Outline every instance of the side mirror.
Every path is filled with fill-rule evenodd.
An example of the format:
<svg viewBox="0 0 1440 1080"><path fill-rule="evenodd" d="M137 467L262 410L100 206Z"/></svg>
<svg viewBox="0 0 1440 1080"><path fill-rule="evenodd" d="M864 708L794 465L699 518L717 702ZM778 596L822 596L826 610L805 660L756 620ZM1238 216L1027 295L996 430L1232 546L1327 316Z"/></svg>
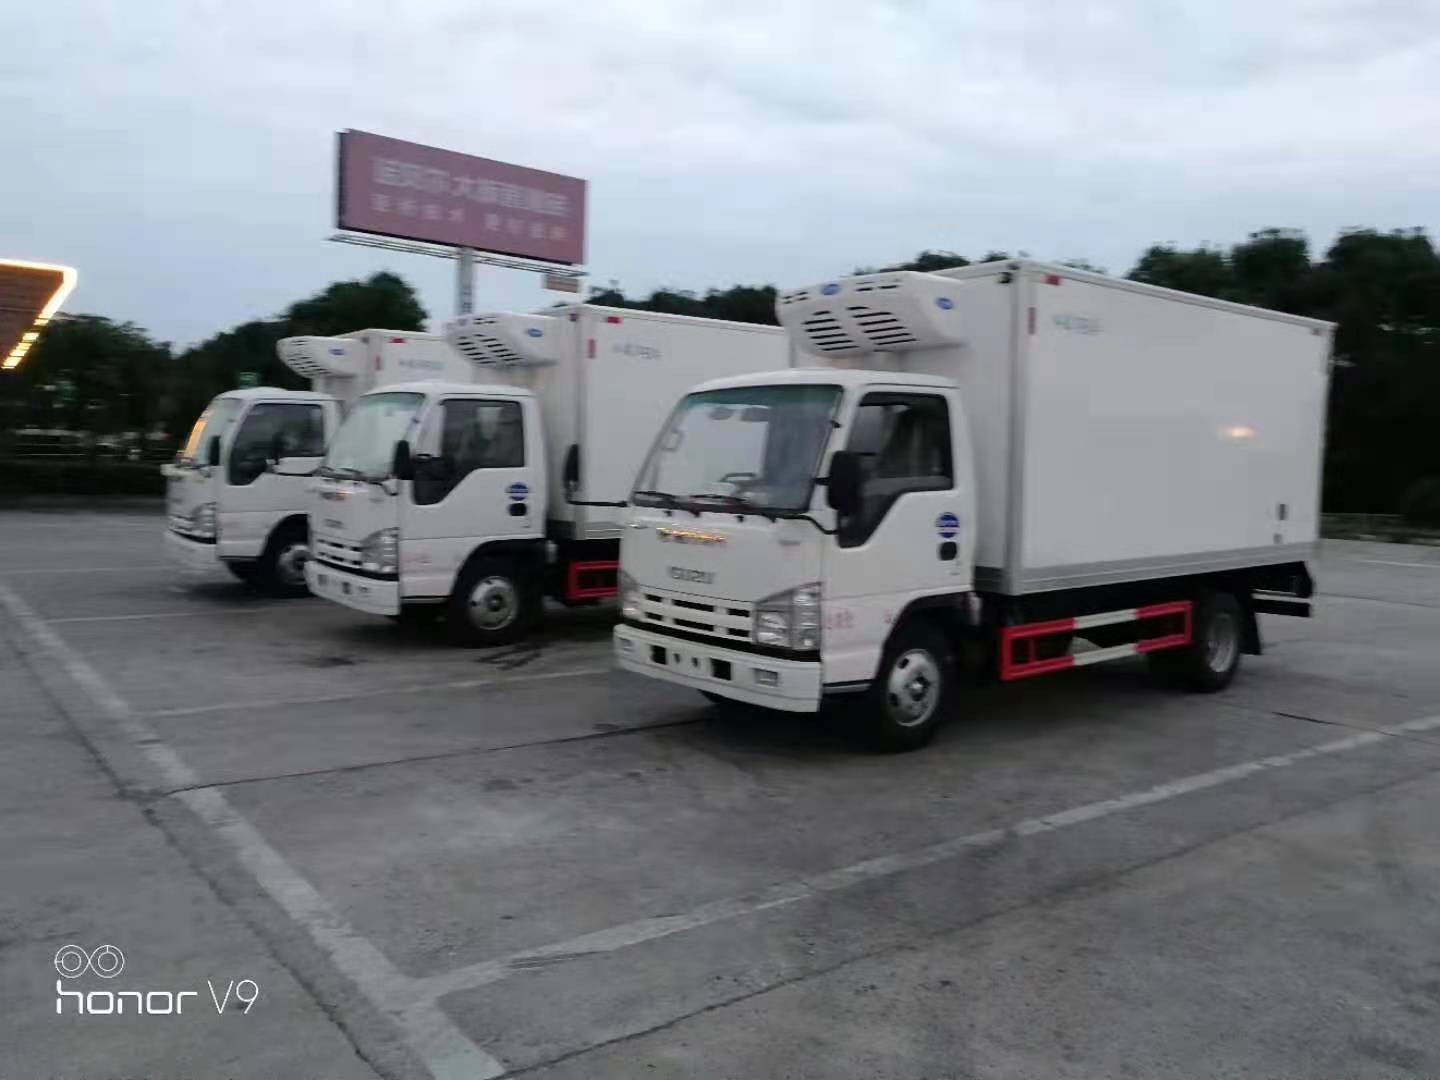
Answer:
<svg viewBox="0 0 1440 1080"><path fill-rule="evenodd" d="M843 516L852 515L859 510L861 503L862 483L861 458L852 451L839 450L832 454L827 485L827 499L829 506Z"/></svg>
<svg viewBox="0 0 1440 1080"><path fill-rule="evenodd" d="M403 439L396 443L392 461L391 474L395 479L405 481L412 481L415 477L414 463L409 442Z"/></svg>
<svg viewBox="0 0 1440 1080"><path fill-rule="evenodd" d="M205 461L206 465L212 467L219 467L221 460L221 444L219 435L212 435L206 444Z"/></svg>

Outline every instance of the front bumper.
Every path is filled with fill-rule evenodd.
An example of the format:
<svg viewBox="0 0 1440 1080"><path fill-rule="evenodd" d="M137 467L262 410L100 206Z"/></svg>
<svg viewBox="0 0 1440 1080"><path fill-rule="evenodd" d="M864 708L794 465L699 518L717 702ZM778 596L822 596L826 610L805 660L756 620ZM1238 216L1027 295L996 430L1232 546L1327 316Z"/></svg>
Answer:
<svg viewBox="0 0 1440 1080"><path fill-rule="evenodd" d="M616 662L623 669L766 708L796 712L816 712L821 700L821 663L775 658L675 638L621 624L612 633ZM757 679L771 679L774 685L765 685Z"/></svg>
<svg viewBox="0 0 1440 1080"><path fill-rule="evenodd" d="M311 558L305 565L307 585L313 594L370 614L399 615L401 610L399 580L380 580L339 569Z"/></svg>
<svg viewBox="0 0 1440 1080"><path fill-rule="evenodd" d="M168 528L164 536L164 547L167 561L178 569L188 579L228 578L218 554L218 544L211 542L204 542L184 536Z"/></svg>

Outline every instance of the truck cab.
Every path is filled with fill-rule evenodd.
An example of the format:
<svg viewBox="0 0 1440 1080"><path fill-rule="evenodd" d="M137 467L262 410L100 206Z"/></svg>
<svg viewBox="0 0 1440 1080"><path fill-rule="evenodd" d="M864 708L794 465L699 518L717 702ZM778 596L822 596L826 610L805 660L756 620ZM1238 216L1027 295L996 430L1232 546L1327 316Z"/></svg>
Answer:
<svg viewBox="0 0 1440 1080"><path fill-rule="evenodd" d="M523 387L494 384L418 382L389 385L358 400L320 464L311 495L312 556L307 572L313 593L362 611L396 617L438 615L454 594L463 606L466 623L480 633L498 637L521 630L539 611L538 581L516 569L542 558L547 477L543 428L535 395Z"/></svg>
<svg viewBox="0 0 1440 1080"><path fill-rule="evenodd" d="M340 405L331 394L261 387L228 391L217 396L200 415L175 460L163 468L167 478L167 528L164 541L171 561L193 577L204 577L225 569L240 579L279 594L304 594L303 566L308 551L305 479L297 474L315 468L339 422ZM275 470L277 459L284 459L283 470Z"/></svg>
<svg viewBox="0 0 1440 1080"><path fill-rule="evenodd" d="M972 587L974 530L959 525L973 521L975 500L967 419L957 384L943 377L874 371L806 368L700 384L678 407L637 479L628 528L622 540L622 624L615 633L618 660L623 667L664 676L722 698L791 711L815 711L825 694L870 682L891 627L904 612L929 600L968 594ZM829 496L837 453L863 470L864 480L852 479L850 513L838 513Z"/></svg>

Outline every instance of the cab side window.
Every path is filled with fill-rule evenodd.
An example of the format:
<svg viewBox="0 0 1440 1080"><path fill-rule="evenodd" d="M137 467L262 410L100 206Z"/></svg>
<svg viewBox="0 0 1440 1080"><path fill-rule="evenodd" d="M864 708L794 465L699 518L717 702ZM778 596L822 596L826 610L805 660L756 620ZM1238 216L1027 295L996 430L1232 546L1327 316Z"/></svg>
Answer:
<svg viewBox="0 0 1440 1080"><path fill-rule="evenodd" d="M440 502L471 472L483 469L521 468L525 465L524 431L521 405L515 402L456 399L443 402L439 452L435 457L417 460L413 496L417 504L425 505Z"/></svg>
<svg viewBox="0 0 1440 1080"><path fill-rule="evenodd" d="M861 510L841 520L839 538L842 546L857 546L868 539L896 500L907 492L949 490L954 487L948 407L944 398L937 395L879 392L868 394L859 404L846 447L860 457L863 477Z"/></svg>
<svg viewBox="0 0 1440 1080"><path fill-rule="evenodd" d="M280 435L282 456L297 457L323 456L325 449L323 409L317 404L281 403L262 402L253 406L246 415L232 443L227 469L227 481L236 487L252 484L264 471L277 446L276 435Z"/></svg>

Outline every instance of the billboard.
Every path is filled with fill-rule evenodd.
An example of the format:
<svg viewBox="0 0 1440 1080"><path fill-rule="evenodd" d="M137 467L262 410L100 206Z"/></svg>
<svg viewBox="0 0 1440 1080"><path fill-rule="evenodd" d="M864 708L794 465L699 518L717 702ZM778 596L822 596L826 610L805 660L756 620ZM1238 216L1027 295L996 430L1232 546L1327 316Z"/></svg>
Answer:
<svg viewBox="0 0 1440 1080"><path fill-rule="evenodd" d="M349 129L338 134L337 228L565 264L578 264L584 261L586 188L584 180Z"/></svg>
<svg viewBox="0 0 1440 1080"><path fill-rule="evenodd" d="M78 275L73 268L14 259L0 259L0 370L9 370L18 367L41 333L74 287Z"/></svg>

